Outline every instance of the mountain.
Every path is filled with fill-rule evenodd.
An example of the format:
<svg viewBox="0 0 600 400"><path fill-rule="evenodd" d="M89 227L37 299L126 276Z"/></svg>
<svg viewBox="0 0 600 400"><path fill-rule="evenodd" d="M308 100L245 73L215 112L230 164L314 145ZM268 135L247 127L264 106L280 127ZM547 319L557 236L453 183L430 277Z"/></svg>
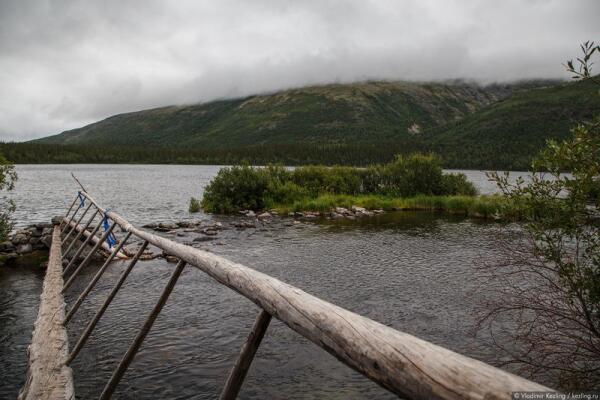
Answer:
<svg viewBox="0 0 600 400"><path fill-rule="evenodd" d="M272 144L324 143L343 143L402 140L426 130L461 118L508 95L511 89L505 85L484 87L466 84L424 84L401 82L371 82L355 84L341 84L293 89L271 94L185 106L174 106L117 115L84 127L39 140L37 143L69 144L192 146L219 148Z"/></svg>
<svg viewBox="0 0 600 400"><path fill-rule="evenodd" d="M459 160L469 159L469 166L489 165L490 161L505 168L526 168L529 164L531 157L544 147L548 139L560 140L567 137L571 129L578 123L591 120L595 116L600 117L600 87L589 80L588 81L564 83L546 87L538 87L514 92L511 96L482 108L460 120L430 130L422 137L422 143L444 156L448 164L460 166Z"/></svg>
<svg viewBox="0 0 600 400"><path fill-rule="evenodd" d="M534 155L543 147L548 138L563 139L576 122L588 120L600 113L600 98L598 87L589 81L567 83L538 81L526 83L481 86L462 82L448 83L371 82L350 84L339 84L286 90L281 92L186 106L172 106L117 115L87 126L27 143L15 144L0 144L0 151L16 162L67 162L190 163L208 163L229 164L244 160L258 164L280 162L291 165L311 163L362 165L387 161L396 154L418 151L439 153L448 168L525 169Z"/></svg>

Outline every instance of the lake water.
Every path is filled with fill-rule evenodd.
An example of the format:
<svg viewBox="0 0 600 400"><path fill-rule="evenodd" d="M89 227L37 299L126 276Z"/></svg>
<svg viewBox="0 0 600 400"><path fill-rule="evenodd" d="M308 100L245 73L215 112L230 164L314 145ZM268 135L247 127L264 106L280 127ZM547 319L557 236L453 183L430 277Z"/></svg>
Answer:
<svg viewBox="0 0 600 400"><path fill-rule="evenodd" d="M63 214L78 189L69 174L73 172L100 203L138 224L194 218L218 220L229 228L219 233L217 240L194 244L273 276L319 297L393 327L483 361L494 362L494 350L481 345L487 338L473 335L474 308L482 295L477 264L496 258L495 240L505 232L502 225L426 213L388 213L369 220L308 222L288 227L280 220L242 231L232 228L233 218L187 213L189 197L201 197L203 188L219 169L215 166L93 165L22 165L17 168L20 178L13 195L18 207L15 217L20 226ZM121 399L215 399L258 311L255 305L233 291L218 284L197 269L187 267L168 302L119 387L116 395ZM387 392L277 321L272 322L241 391L241 399L334 399L394 398ZM159 259L138 264L73 365L77 398L97 398L158 296L174 266ZM37 269L0 269L0 398L14 398L23 382L26 365L26 349L36 315L43 274ZM124 263L113 263L68 327L71 347L124 268ZM67 304L71 304L96 270L90 265L67 293ZM464 171L484 194L494 190L481 171ZM188 233L172 239L187 243L200 234Z"/></svg>

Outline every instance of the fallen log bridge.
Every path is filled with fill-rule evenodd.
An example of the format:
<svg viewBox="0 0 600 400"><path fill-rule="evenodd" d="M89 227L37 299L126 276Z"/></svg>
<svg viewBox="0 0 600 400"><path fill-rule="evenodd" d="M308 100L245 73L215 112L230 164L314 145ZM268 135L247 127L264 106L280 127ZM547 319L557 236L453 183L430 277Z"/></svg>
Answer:
<svg viewBox="0 0 600 400"><path fill-rule="evenodd" d="M398 396L411 399L511 399L511 393L525 391L553 391L551 389L379 323L325 301L263 273L213 254L178 243L137 228L119 214L102 208L90 194L82 189L77 195L61 224L63 234L69 237L68 231L84 232L89 234L67 265L67 269L74 269L61 291L66 290L92 255L101 248L111 253L63 319L66 325L112 261L118 257L128 257L122 251L124 245L132 236L144 241L133 257L101 307L89 322L73 349L64 360L65 367L75 359L148 245L153 245L179 260L170 279L138 334L117 367L99 399L110 398L166 302L185 266L196 268L258 305L258 313L253 327L227 380L219 399L233 399L237 397L251 363L272 318L277 318L290 328L336 357L337 359ZM81 215L74 221L79 209L94 210L94 215L84 227ZM77 259L85 247L94 245L84 260L77 265ZM89 233L88 228L97 214L104 221ZM125 235L120 241L115 238L114 234L117 225ZM105 231L99 236L101 224ZM61 244L53 240L53 247ZM39 373L29 368L32 375ZM68 243L65 236L62 245Z"/></svg>

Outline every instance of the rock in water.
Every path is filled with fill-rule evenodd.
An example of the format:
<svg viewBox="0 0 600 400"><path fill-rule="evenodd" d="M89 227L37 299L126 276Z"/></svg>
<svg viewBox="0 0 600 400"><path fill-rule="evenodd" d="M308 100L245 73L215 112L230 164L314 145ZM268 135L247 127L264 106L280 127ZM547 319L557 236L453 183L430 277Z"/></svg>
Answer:
<svg viewBox="0 0 600 400"><path fill-rule="evenodd" d="M22 254L27 254L32 252L33 250L33 246L29 243L25 243L27 244L20 244L17 248L17 253Z"/></svg>
<svg viewBox="0 0 600 400"><path fill-rule="evenodd" d="M8 241L6 241L0 243L0 252L5 253L11 253L15 251L15 246L12 242Z"/></svg>
<svg viewBox="0 0 600 400"><path fill-rule="evenodd" d="M365 211L367 211L365 208L353 205L352 208L351 206L352 211L361 213L365 213Z"/></svg>
<svg viewBox="0 0 600 400"><path fill-rule="evenodd" d="M193 242L200 242L211 241L215 239L214 237L208 236L201 236L193 239Z"/></svg>
<svg viewBox="0 0 600 400"><path fill-rule="evenodd" d="M178 228L177 224L170 222L172 223L159 223L158 225L154 230L163 232L167 232L175 230Z"/></svg>

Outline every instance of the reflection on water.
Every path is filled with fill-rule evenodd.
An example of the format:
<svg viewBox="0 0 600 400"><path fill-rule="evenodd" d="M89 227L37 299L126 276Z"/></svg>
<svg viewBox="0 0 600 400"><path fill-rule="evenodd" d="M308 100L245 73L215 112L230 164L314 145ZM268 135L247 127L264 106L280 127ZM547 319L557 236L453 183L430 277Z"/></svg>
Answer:
<svg viewBox="0 0 600 400"><path fill-rule="evenodd" d="M18 271L0 267L0 394L0 398L16 398L17 391L24 381L26 369L26 351L30 341L34 321L36 317L43 280L43 272L36 268L20 268Z"/></svg>
<svg viewBox="0 0 600 400"><path fill-rule="evenodd" d="M218 240L197 245L271 275L324 299L388 325L485 361L492 358L477 346L479 342L472 334L473 304L477 301L475 260L494 258L493 240L500 232L500 225L477 222L425 213L405 213L383 214L368 220L307 223L291 226L276 222L257 228L239 231L231 227L220 233ZM213 399L220 389L258 310L255 305L236 293L218 284L194 267L187 267L168 302L118 389L118 399ZM186 210L189 196L201 196L202 187L219 167L169 166L28 166L19 168L22 180L15 196L19 204L21 220L39 220L64 211L68 201L64 193L76 190L67 173L73 169L83 182L93 188L98 199L137 223L189 217ZM273 320L243 388L241 398L252 399L277 398L296 399L336 398L342 399L393 398L386 391L338 362L331 356L278 322ZM161 260L138 263L73 366L78 398L97 397L165 285L174 266ZM24 378L25 352L35 317L42 276L33 270L0 270L0 346L2 350L0 398L14 398ZM68 326L71 346L104 299L125 265L115 262ZM67 302L71 304L96 270L90 265L67 293ZM189 242L199 234L187 232L185 237L174 237L178 241ZM230 217L200 216L219 220L229 225Z"/></svg>

